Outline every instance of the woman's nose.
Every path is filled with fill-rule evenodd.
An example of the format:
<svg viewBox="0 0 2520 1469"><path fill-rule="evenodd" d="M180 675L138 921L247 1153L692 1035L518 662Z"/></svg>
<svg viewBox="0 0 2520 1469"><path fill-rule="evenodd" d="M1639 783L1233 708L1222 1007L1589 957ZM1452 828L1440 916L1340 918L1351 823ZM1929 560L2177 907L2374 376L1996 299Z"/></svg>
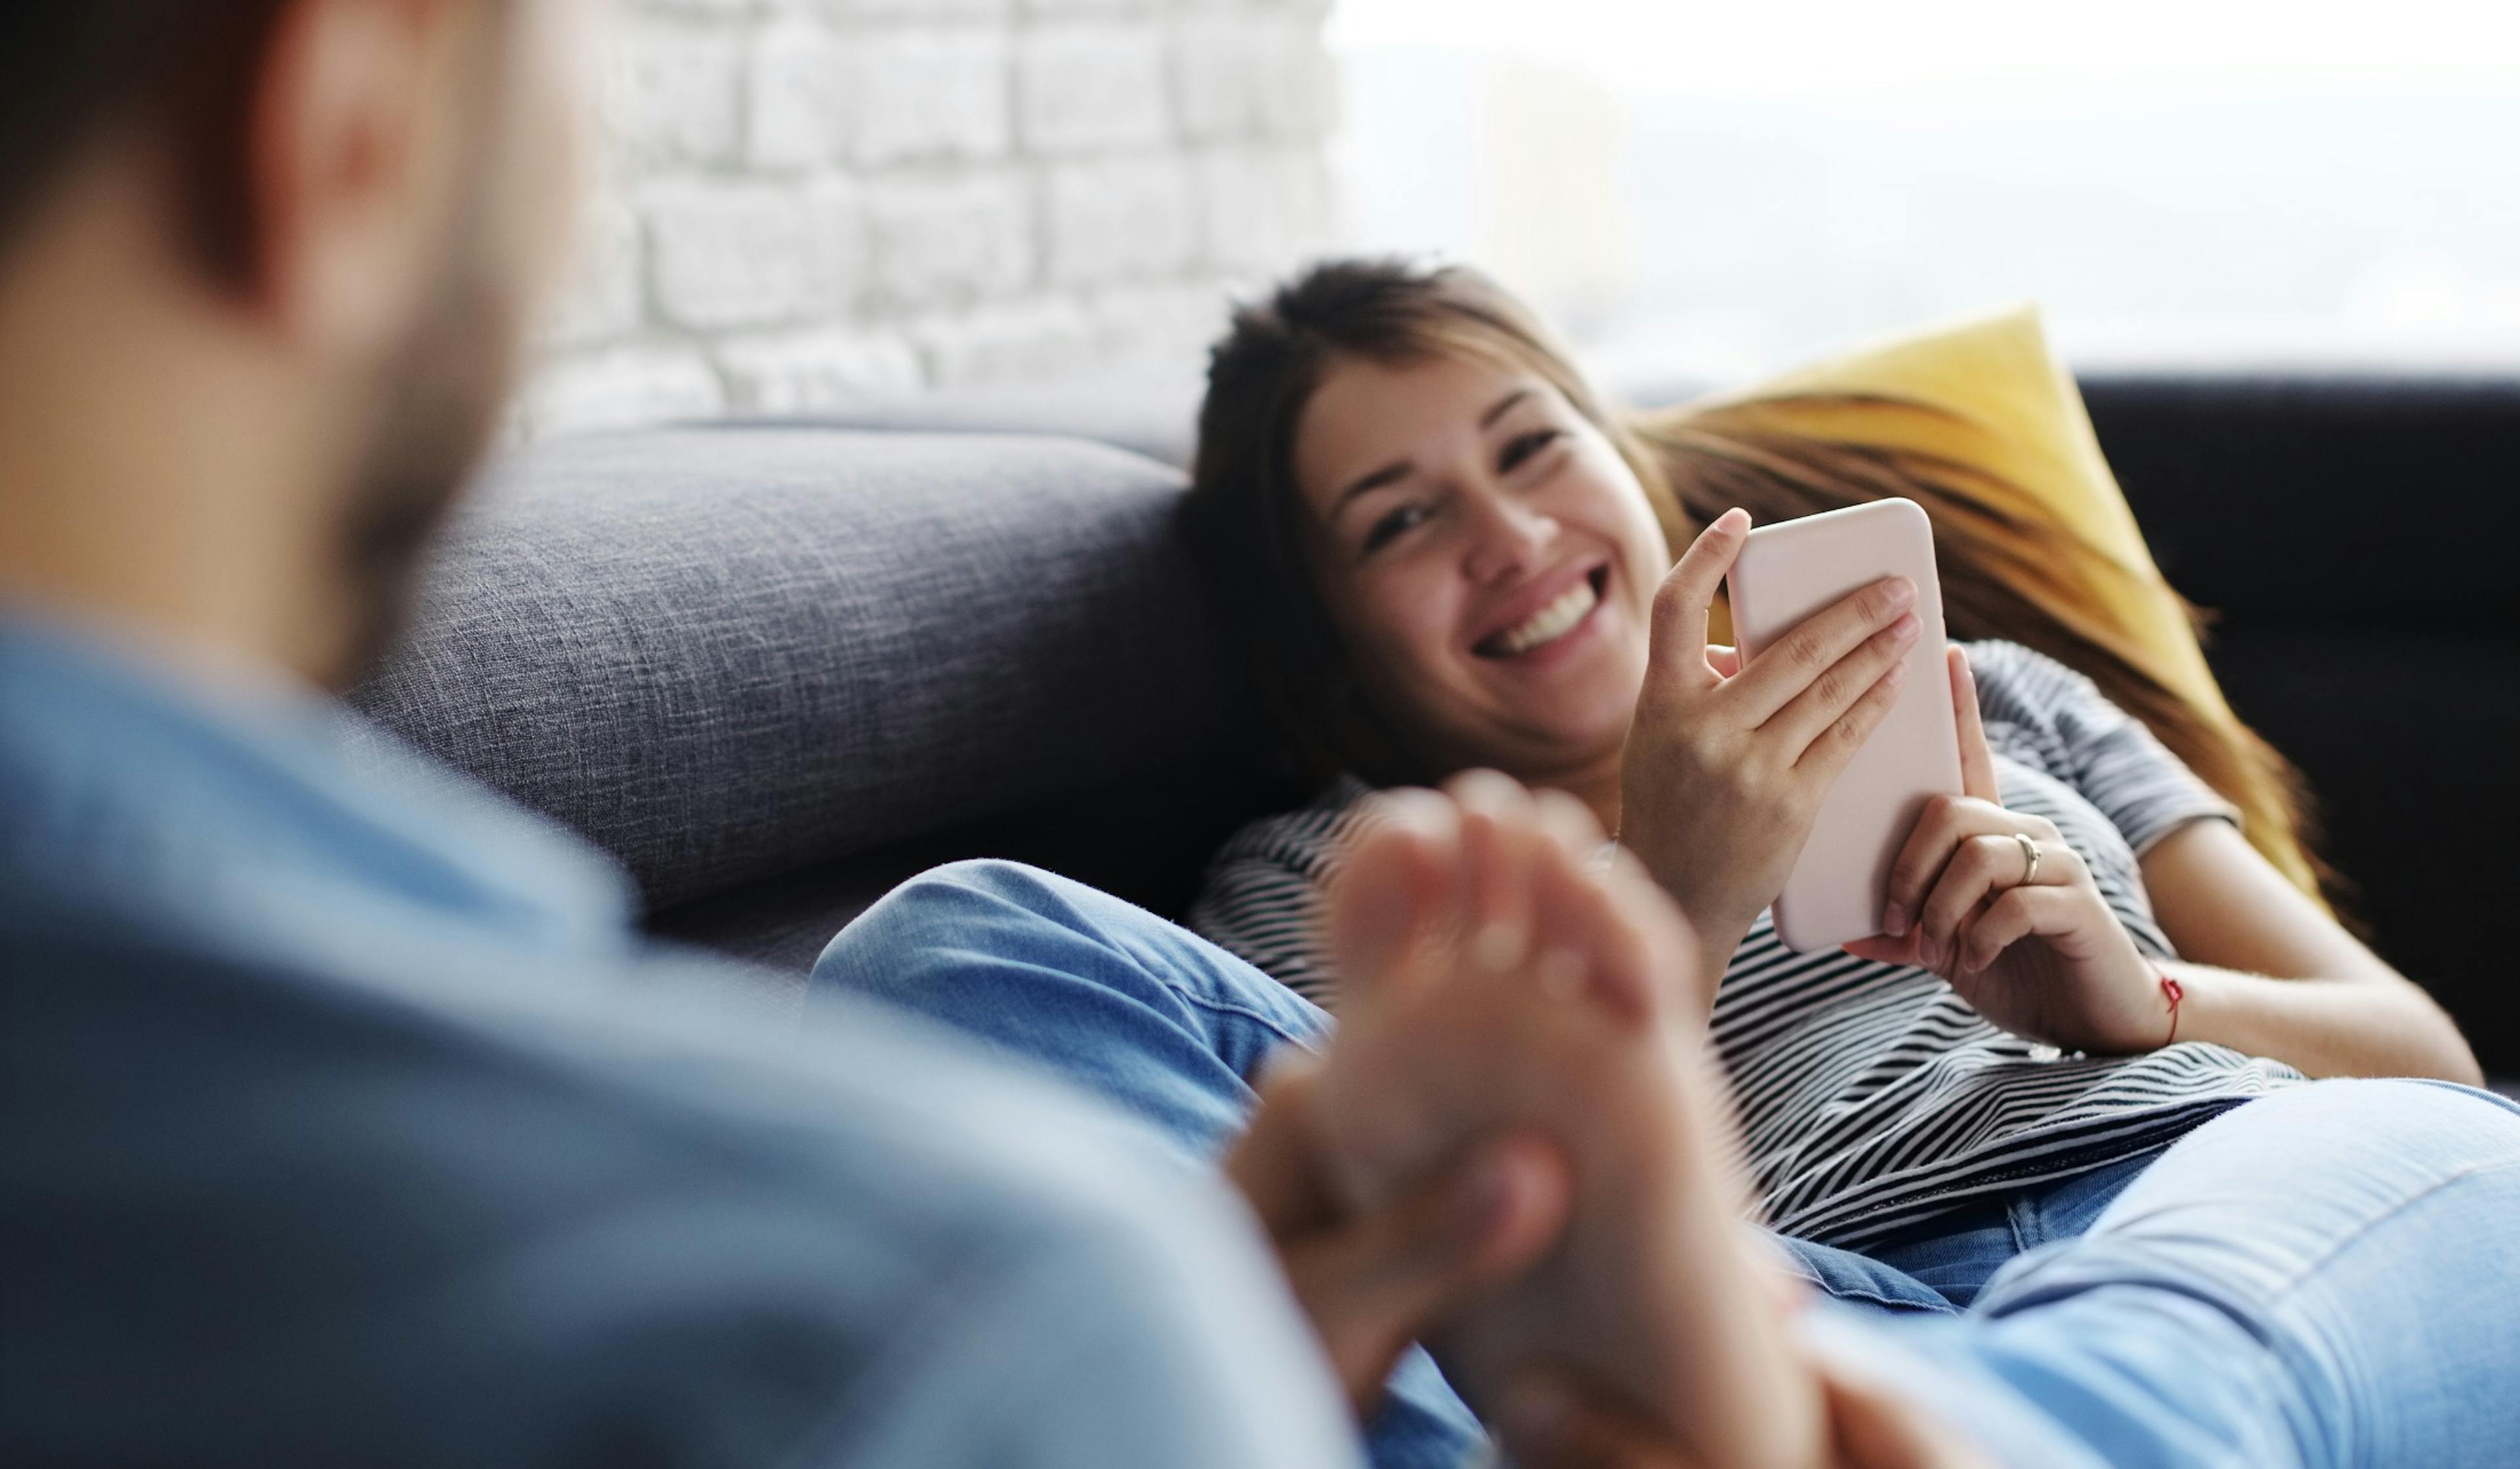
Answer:
<svg viewBox="0 0 2520 1469"><path fill-rule="evenodd" d="M1473 503L1473 533L1465 567L1472 580L1480 583L1508 578L1533 567L1543 556L1557 534L1557 522L1507 494L1481 493L1468 497Z"/></svg>

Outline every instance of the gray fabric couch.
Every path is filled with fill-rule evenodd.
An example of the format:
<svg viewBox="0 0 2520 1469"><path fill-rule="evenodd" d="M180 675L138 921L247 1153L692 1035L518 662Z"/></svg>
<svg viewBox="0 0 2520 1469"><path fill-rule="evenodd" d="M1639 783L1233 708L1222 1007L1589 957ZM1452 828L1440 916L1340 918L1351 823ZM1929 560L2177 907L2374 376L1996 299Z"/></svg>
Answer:
<svg viewBox="0 0 2520 1469"><path fill-rule="evenodd" d="M1223 659L1176 518L1196 383L1170 379L875 404L848 423L727 425L593 437L540 446L501 463L440 549L409 642L356 697L387 729L595 839L638 876L660 932L761 960L793 986L831 933L902 876L956 856L1013 856L1070 873L1168 914L1186 907L1212 846L1244 818L1299 797L1272 780L1257 715ZM2520 601L2508 564L2520 469L2520 384L2138 378L2086 383L2103 439L2173 581L2227 612L2211 651L2238 708L2310 770L2382 949L2458 1013L2492 1072L2520 1075L2520 999L2505 982L2498 913L2520 874ZM2410 551L2442 522L2463 533L2425 567Z"/></svg>
<svg viewBox="0 0 2520 1469"><path fill-rule="evenodd" d="M832 932L901 877L954 856L1009 854L1055 867L1165 912L1188 903L1206 848L1267 799L1247 711L1237 712L1175 524L1180 472L1144 458L1079 439L759 426L670 430L562 441L503 462L437 550L411 635L353 701L405 739L583 833L621 859L640 883L659 931L749 957L797 978Z"/></svg>

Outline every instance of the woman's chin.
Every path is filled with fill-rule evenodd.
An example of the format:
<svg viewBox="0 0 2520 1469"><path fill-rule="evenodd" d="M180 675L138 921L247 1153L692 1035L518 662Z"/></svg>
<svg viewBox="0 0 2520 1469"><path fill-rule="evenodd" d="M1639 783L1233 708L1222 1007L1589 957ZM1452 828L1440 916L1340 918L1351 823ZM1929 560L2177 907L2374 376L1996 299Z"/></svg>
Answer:
<svg viewBox="0 0 2520 1469"><path fill-rule="evenodd" d="M1490 686L1490 707L1496 711L1491 734L1477 743L1493 746L1489 755L1474 762L1506 769L1531 768L1554 770L1589 764L1621 748L1634 714L1633 681L1617 689L1584 683L1553 689L1535 682L1514 687Z"/></svg>

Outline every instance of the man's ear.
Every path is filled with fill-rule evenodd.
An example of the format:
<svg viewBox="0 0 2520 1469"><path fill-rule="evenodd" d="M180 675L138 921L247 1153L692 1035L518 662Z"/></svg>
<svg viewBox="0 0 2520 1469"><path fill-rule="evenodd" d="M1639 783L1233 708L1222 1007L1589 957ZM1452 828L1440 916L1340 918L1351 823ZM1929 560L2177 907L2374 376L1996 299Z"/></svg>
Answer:
<svg viewBox="0 0 2520 1469"><path fill-rule="evenodd" d="M459 172L467 130L467 50L478 6L460 0L288 0L278 21L257 87L248 138L248 174L256 214L255 298L276 331L322 358L355 362L402 338L427 302L462 194Z"/></svg>

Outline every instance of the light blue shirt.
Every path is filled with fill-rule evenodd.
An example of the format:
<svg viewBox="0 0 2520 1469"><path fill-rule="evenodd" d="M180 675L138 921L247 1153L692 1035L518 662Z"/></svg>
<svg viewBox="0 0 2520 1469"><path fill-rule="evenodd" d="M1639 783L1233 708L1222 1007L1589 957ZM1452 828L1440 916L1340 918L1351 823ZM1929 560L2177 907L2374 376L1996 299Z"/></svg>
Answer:
<svg viewBox="0 0 2520 1469"><path fill-rule="evenodd" d="M0 1462L1128 1466L1341 1466L1358 1460L1339 1396L1249 1222L1222 1186L1086 1099L1006 1072L910 1018L857 1003L794 1028L761 1029L710 995L727 966L640 939L626 879L591 849L304 694L209 687L32 625L0 622Z"/></svg>

